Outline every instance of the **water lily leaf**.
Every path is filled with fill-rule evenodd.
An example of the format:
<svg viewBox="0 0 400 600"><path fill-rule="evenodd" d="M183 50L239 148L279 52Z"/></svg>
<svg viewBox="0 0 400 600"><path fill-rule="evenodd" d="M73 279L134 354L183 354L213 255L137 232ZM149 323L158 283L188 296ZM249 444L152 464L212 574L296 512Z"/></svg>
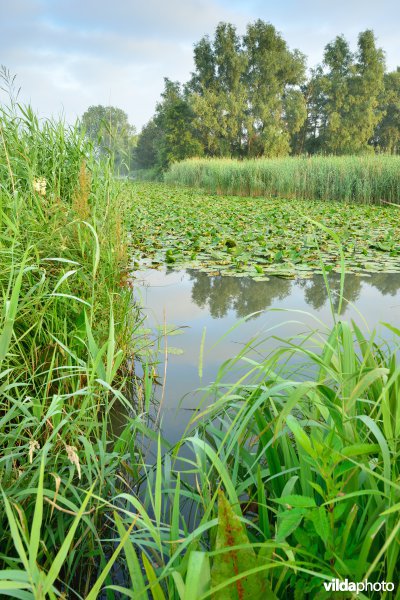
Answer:
<svg viewBox="0 0 400 600"><path fill-rule="evenodd" d="M297 200L295 211L292 201L279 198L262 199L227 196L212 196L200 191L153 183L133 182L132 188L130 249L132 253L132 264L138 265L165 264L174 268L199 268L207 272L218 272L234 276L277 275L281 277L309 277L311 273L321 272L321 262L329 269L340 271L339 247L329 231L333 232L342 243L346 270L350 272L389 272L400 273L400 234L398 207ZM309 219L324 226L324 230L316 227ZM223 273L221 266L229 266Z"/></svg>

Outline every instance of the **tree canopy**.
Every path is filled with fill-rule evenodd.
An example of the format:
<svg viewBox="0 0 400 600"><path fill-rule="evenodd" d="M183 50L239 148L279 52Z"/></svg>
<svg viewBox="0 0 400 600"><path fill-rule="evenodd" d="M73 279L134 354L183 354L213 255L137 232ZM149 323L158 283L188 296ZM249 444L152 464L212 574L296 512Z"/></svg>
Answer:
<svg viewBox="0 0 400 600"><path fill-rule="evenodd" d="M382 50L376 46L374 35L370 29L359 34L357 52L353 53L343 36L339 36L325 48L323 66L314 72L309 82L309 104L313 122L309 149L334 154L350 154L364 152L372 149L370 141L382 116L382 111L379 105L379 99L384 87L384 55Z"/></svg>
<svg viewBox="0 0 400 600"><path fill-rule="evenodd" d="M372 29L359 33L356 50L352 50L343 35L338 36L325 47L322 63L306 74L306 57L298 50L291 50L282 36L273 25L260 19L247 25L244 35L239 35L233 24L220 22L212 36L205 36L195 43L193 51L194 69L188 81L184 84L165 78L164 88L152 119L143 127L134 150L135 132L123 111L113 107L90 107L82 118L87 134L102 153L112 146L119 165L129 156L128 164L138 168L153 168L163 172L171 163L193 156L250 158L262 156L273 157L291 154L357 154L376 151L394 153L400 152L400 69L386 73L384 52L377 44Z"/></svg>
<svg viewBox="0 0 400 600"><path fill-rule="evenodd" d="M132 167L133 150L137 143L136 128L129 123L128 116L122 109L112 106L106 106L99 105L95 106L91 106L86 110L81 119L81 127L92 142L99 155L107 155L113 158L115 169L120 173L124 174L129 173Z"/></svg>

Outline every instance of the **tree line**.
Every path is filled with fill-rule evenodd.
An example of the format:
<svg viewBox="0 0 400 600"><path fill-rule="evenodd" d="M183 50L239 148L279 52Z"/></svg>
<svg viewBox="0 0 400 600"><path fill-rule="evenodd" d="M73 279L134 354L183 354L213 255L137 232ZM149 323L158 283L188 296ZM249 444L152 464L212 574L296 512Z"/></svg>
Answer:
<svg viewBox="0 0 400 600"><path fill-rule="evenodd" d="M386 72L384 51L378 47L372 29L359 33L356 51L352 51L347 40L341 34L325 47L322 64L306 74L306 57L298 50L291 51L280 33L269 23L258 20L248 25L244 36L239 36L234 25L220 22L212 38L206 36L194 45L194 70L189 81L184 84L165 78L165 85L153 117L134 140L129 160L135 168L163 170L172 162L193 156L248 158L264 156L269 157L304 154L357 154L369 152L400 153L400 68L391 72Z"/></svg>

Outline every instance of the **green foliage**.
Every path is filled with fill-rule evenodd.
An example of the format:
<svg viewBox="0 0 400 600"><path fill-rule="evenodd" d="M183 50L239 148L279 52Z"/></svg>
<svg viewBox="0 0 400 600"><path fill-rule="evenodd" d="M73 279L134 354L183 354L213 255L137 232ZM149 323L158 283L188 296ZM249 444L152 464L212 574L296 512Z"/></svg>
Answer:
<svg viewBox="0 0 400 600"><path fill-rule="evenodd" d="M344 253L345 269L350 272L377 271L400 272L400 234L398 226L399 210L397 206L384 206L287 200L225 196L212 196L196 191L158 184L135 184L131 187L132 251L134 259L156 267L165 264L173 268L196 268L208 274L246 276L258 280L270 275L285 277L306 277L316 271L321 272L322 263L327 270L340 271L341 261L336 241L323 227L329 227L340 237ZM221 174L223 164L193 162L178 164L171 172L171 177L196 177L197 173L207 182L207 166L223 188L222 175L228 180L237 164L239 173L246 167L246 163L226 163L226 172ZM255 163L249 163L250 170L255 167Z"/></svg>
<svg viewBox="0 0 400 600"><path fill-rule="evenodd" d="M343 36L339 36L331 43L326 46L324 56L324 69L320 68L314 71L307 90L310 116L308 127L309 138L306 143L306 150L319 150L325 153L340 154L359 154L374 150L370 143L375 130L383 115L379 105L380 96L383 89L384 65L384 55L382 50L376 47L374 35L370 29L359 34L357 54L352 53L347 42Z"/></svg>
<svg viewBox="0 0 400 600"><path fill-rule="evenodd" d="M106 506L95 494L113 495L121 489L115 476L125 455L124 445L120 445L120 455L115 451L110 436L110 411L116 399L128 406L122 394L128 340L136 317L132 311L129 289L123 285L127 262L126 245L125 206L120 186L113 182L107 165L96 161L88 144L77 129L65 129L63 124L38 120L29 107L21 107L15 103L0 110L0 174L0 292L2 299L0 318L0 455L0 483L4 500L0 506L0 594L21 598L54 598L57 591L72 585L86 592L107 554L107 546L100 545L99 534L105 526ZM79 567L85 563L85 574Z"/></svg>
<svg viewBox="0 0 400 600"><path fill-rule="evenodd" d="M374 268L397 262L398 246L397 207L352 206L305 202L304 221L292 206L282 209L273 201L213 197L166 187L124 186L114 181L105 163L98 164L79 131L51 122L40 123L30 110L15 103L0 112L0 292L3 300L0 316L0 487L0 592L3 597L35 599L116 597L185 600L210 597L250 597L327 599L322 583L334 577L356 581L395 581L399 562L400 504L399 442L400 428L400 329L386 323L394 338L390 346L378 345L375 331L365 336L356 325L339 319L345 285L343 269L361 246L377 257ZM269 340L252 340L223 366L194 414L190 429L175 447L147 427L124 394L130 361L136 348L139 323L126 282L128 227L133 223L131 241L157 259L176 264L185 256L199 255L206 268L230 259L242 274L245 261L278 240L282 248L274 247L273 264L290 263L282 240L292 231L292 243L302 235L307 265L334 255L332 239L344 243L334 254L342 269L334 326L289 339L269 354L251 352ZM148 413L153 377L145 365L141 397ZM111 419L117 403L127 420L118 436L113 436ZM154 464L148 465L140 449L150 440L158 441ZM239 380L231 375L239 365L245 369ZM361 230L353 249L350 241ZM146 247L143 231L152 239ZM131 203L132 188L139 202ZM315 245L314 225L320 234ZM253 182L253 194L262 179ZM326 281L328 266L322 266Z"/></svg>
<svg viewBox="0 0 400 600"><path fill-rule="evenodd" d="M206 36L195 46L194 55L196 69L188 86L192 93L190 98L195 114L195 125L199 130L205 154L209 156L276 156L288 153L290 136L300 128L306 116L304 103L297 87L302 82L304 75L304 58L298 51L290 52L282 38L271 24L259 20L247 27L246 34L240 39L234 26L227 23L219 23L212 43Z"/></svg>
<svg viewBox="0 0 400 600"><path fill-rule="evenodd" d="M143 128L138 138L137 145L135 149L135 165L140 169L149 169L157 165L158 161L157 148L160 141L161 133L154 119L151 119Z"/></svg>
<svg viewBox="0 0 400 600"><path fill-rule="evenodd" d="M60 198L65 202L71 203L76 189L82 162L86 160L89 150L83 135L77 127L68 127L63 121L46 120L40 121L30 106L20 106L15 99L9 106L0 104L0 191L14 194L18 192L32 195L35 184L45 180L45 187L52 190L55 197ZM5 81L5 85L13 85L8 72L4 69L0 74L0 82Z"/></svg>
<svg viewBox="0 0 400 600"><path fill-rule="evenodd" d="M291 153L294 154L299 153L299 148L297 147L298 141L298 135L301 131L307 117L307 108L305 99L303 94L300 90L292 89L288 89L283 98L283 106L285 114L285 121L287 132L290 137L290 143Z"/></svg>
<svg viewBox="0 0 400 600"><path fill-rule="evenodd" d="M400 67L395 71L385 74L384 79L384 89L381 93L379 108L384 116L376 128L374 139L374 144L379 150L393 154L400 154Z"/></svg>
<svg viewBox="0 0 400 600"><path fill-rule="evenodd" d="M223 492L219 490L218 497L218 527L215 545L215 553L211 577L212 587L217 589L220 585L224 586L218 591L214 591L213 598L217 600L261 600L266 595L264 575L260 573L249 575L245 573L257 567L257 555L249 543L248 537L239 518L232 509ZM226 585L231 578L236 579L233 583Z"/></svg>
<svg viewBox="0 0 400 600"><path fill-rule="evenodd" d="M137 155L137 164L144 168L155 166L163 170L177 160L193 156L245 158L266 156L271 158L308 153L343 155L372 153L374 149L397 154L400 128L398 116L400 99L397 72L385 74L384 51L378 47L372 29L359 33L357 50L352 52L346 38L339 36L325 47L323 63L312 70L308 80L305 74L305 56L297 50L291 51L272 24L259 20L248 24L245 35L239 36L234 25L222 22L216 27L213 38L206 36L194 45L194 71L189 81L183 87L166 79L165 88L154 118L142 131L142 139Z"/></svg>
<svg viewBox="0 0 400 600"><path fill-rule="evenodd" d="M250 196L263 196L268 198L281 197L295 199L372 203L388 202L398 204L400 195L399 158L390 156L364 156L326 157L317 156L309 158L302 157L248 160L241 161L230 159L191 159L171 166L170 170L165 174L164 179L167 183L180 184L196 188L203 188L211 193Z"/></svg>
<svg viewBox="0 0 400 600"><path fill-rule="evenodd" d="M244 41L247 50L248 60L248 68L245 79L248 88L252 122L247 126L248 134L248 156L280 156L288 153L290 139L288 134L290 129L295 130L305 119L305 112L300 110L295 119L291 116L292 126L286 126L282 117L285 113L284 109L286 104L286 113L293 112L294 105L293 94L293 86L297 86L303 82L305 67L305 58L299 51L289 52L286 43L271 24L259 20L252 24L248 25ZM292 110L288 111L288 97L292 96Z"/></svg>
<svg viewBox="0 0 400 600"><path fill-rule="evenodd" d="M184 93L182 93L178 82L173 82L165 78L165 88L162 94L162 102L157 105L155 118L155 122L159 132L159 138L157 150L157 160L163 170L174 162L185 158L202 154L202 148L200 142L196 139L196 135L192 124L193 120L193 113Z"/></svg>
<svg viewBox="0 0 400 600"><path fill-rule="evenodd" d="M215 383L209 389L193 421L195 431L183 436L175 448L166 447L162 458L160 438L155 467L144 471L142 500L127 493L119 498L127 503L121 507L123 526L118 518L121 539L134 520L137 529L130 537L132 544L146 549L143 557L144 571L133 576L154 598L250 598L329 599L322 582L333 579L356 581L394 581L399 560L400 496L398 456L399 448L399 368L400 330L391 327L395 338L391 351L377 344L375 331L365 338L356 325L341 321L335 316L333 329L307 331L295 339L282 341L282 346L258 361L250 352L254 345L268 340L253 340L221 368ZM229 376L240 363L248 368L234 383ZM127 588L112 585L109 589L117 590L129 597L137 597ZM193 518L189 522L183 512L189 508ZM372 594L372 598L390 598L389 594Z"/></svg>
<svg viewBox="0 0 400 600"><path fill-rule="evenodd" d="M196 69L189 84L191 92L190 99L195 115L195 126L198 130L205 153L212 156L241 155L245 146L244 137L245 118L247 95L244 79L247 60L242 48L242 43L233 25L226 23L220 23L216 29L213 44L205 37L195 46L194 53L195 65Z"/></svg>
<svg viewBox="0 0 400 600"><path fill-rule="evenodd" d="M121 109L116 107L99 105L97 106L90 106L81 117L80 128L84 134L92 143L99 156L104 157L109 157L112 162L114 168L118 174L129 174L132 168L133 155L137 140L135 127L128 123L128 115Z"/></svg>
<svg viewBox="0 0 400 600"><path fill-rule="evenodd" d="M180 84L165 78L165 86L162 96L162 100L157 104L155 116L142 130L138 138L138 142L135 152L135 164L140 169L146 169L153 168L158 175L172 163L193 156L202 156L203 150L194 126L194 114L185 92L181 90Z"/></svg>

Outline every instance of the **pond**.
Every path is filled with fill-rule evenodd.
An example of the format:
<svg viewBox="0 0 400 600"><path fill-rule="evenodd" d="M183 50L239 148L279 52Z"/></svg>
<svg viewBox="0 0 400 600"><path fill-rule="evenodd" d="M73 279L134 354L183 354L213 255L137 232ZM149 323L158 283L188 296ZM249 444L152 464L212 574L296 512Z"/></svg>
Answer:
<svg viewBox="0 0 400 600"><path fill-rule="evenodd" d="M213 382L222 363L237 354L251 340L262 337L265 341L254 353L259 358L281 344L274 336L283 338L332 325L333 321L328 294L322 275L316 275L312 278L294 280L271 277L269 281L256 281L245 277L211 276L197 270L149 270L136 272L136 295L146 317L145 325L155 332L163 330L165 322L169 331L177 330L182 335L168 335L160 341L158 376L162 384L156 387L156 400L162 403L160 411L162 433L171 444L179 440L204 393L194 391ZM368 275L345 275L344 298L340 318L347 320L354 319L364 332L377 327L380 337L390 342L392 335L380 322L389 322L396 327L400 322L400 273L380 273ZM340 285L340 275L331 274L329 280L336 310ZM203 335L202 377L198 376ZM165 343L173 352L165 354ZM167 356L166 369L163 361ZM164 382L164 368L167 375Z"/></svg>

